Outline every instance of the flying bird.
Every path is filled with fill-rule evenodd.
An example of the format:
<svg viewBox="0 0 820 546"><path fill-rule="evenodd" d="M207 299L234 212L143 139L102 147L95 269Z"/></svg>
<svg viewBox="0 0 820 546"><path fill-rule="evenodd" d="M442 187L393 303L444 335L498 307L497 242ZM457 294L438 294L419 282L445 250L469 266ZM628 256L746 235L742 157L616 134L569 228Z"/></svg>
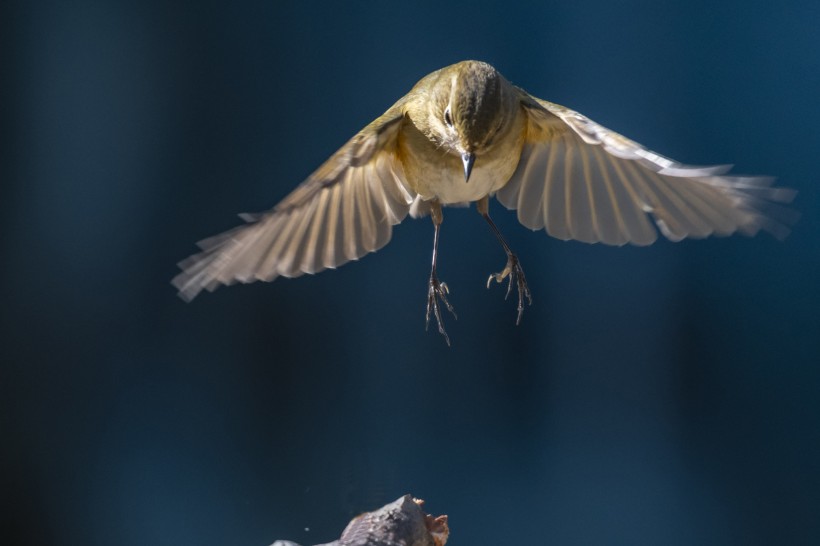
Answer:
<svg viewBox="0 0 820 546"><path fill-rule="evenodd" d="M486 285L507 280L507 296L514 285L518 293L517 324L532 297L520 262L489 216L489 199L494 196L506 208L516 210L519 222L532 230L544 229L553 237L590 243L649 245L658 238L658 232L673 241L739 232L750 236L763 229L780 238L789 232L786 222L771 215L772 204L790 202L795 193L791 189L772 187L773 178L726 175L731 166L690 166L666 158L568 108L535 97L508 82L495 68L483 62L465 61L440 69L423 78L388 110L354 136L276 206L267 212L240 215L247 223L198 243L202 251L179 263L182 272L172 280L183 300L190 301L203 289L214 290L217 286L312 274L341 265L382 248L390 240L393 227L407 217L431 216L434 228L431 271L428 282L426 324L433 318L449 346L441 311L442 307L456 315L448 299L449 287L437 276L438 246L444 206L474 203L501 245L507 257L503 270L490 275Z"/></svg>

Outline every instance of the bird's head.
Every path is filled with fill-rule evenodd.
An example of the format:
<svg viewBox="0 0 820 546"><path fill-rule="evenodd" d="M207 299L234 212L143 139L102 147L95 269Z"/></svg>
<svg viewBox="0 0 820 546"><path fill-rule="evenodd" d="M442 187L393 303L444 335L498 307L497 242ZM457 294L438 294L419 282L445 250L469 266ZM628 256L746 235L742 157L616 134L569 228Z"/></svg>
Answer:
<svg viewBox="0 0 820 546"><path fill-rule="evenodd" d="M473 165L493 143L495 138L513 121L517 102L514 87L488 63L475 61L463 61L440 70L436 79L431 82L425 128L427 136L439 146L461 157L464 167L465 180L468 182Z"/></svg>

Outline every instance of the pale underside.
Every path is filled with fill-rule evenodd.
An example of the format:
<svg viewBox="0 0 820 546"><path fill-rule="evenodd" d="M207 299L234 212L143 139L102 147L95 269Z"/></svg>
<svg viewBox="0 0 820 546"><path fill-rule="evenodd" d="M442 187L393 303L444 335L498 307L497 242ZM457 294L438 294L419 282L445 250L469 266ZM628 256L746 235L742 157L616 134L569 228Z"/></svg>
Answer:
<svg viewBox="0 0 820 546"><path fill-rule="evenodd" d="M495 197L509 209L516 209L519 221L531 230L544 229L554 237L591 243L648 245L657 239L657 229L671 241L740 232L750 236L763 228L780 238L789 232L782 221L789 211L770 209L774 203L791 201L792 190L770 187L772 178L726 176L729 166L691 167L667 159L569 109L532 97L521 90L521 107L526 115L520 158L508 182L492 180L476 161L477 185L482 191L445 188L445 201L478 200L499 187ZM359 133L270 212L243 216L249 223L199 243L203 251L179 263L183 271L172 281L184 299L190 300L203 289L212 290L219 285L296 276L334 268L383 247L390 239L393 225L400 223L412 208L415 214L425 213L425 199L434 198L435 188L419 196L408 182L398 146L399 132L408 124L403 107L410 94ZM445 176L453 184L465 185L457 156L452 161L456 174Z"/></svg>

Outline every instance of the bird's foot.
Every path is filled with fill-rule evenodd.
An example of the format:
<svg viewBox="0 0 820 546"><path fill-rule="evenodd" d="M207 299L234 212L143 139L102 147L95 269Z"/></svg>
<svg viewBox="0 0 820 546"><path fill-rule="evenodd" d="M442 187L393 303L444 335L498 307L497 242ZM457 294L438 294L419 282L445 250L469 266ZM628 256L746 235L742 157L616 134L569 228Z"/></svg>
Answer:
<svg viewBox="0 0 820 546"><path fill-rule="evenodd" d="M431 273L428 286L428 292L425 330L429 327L431 312L434 316L438 326L439 333L443 335L448 346L450 346L450 342L449 337L444 328L439 304L439 300L449 312L457 319L457 316L452 305L448 301L447 296L449 290L445 282L440 282L435 273Z"/></svg>
<svg viewBox="0 0 820 546"><path fill-rule="evenodd" d="M519 299L517 309L518 313L516 323L516 325L520 324L524 309L524 297L528 300L529 305L532 305L532 298L524 272L516 255L514 254L508 254L508 260L506 266L501 272L491 274L488 279L487 284L488 290L493 280L500 283L506 278L508 278L508 287L505 296L505 300L509 296L513 283L516 282Z"/></svg>

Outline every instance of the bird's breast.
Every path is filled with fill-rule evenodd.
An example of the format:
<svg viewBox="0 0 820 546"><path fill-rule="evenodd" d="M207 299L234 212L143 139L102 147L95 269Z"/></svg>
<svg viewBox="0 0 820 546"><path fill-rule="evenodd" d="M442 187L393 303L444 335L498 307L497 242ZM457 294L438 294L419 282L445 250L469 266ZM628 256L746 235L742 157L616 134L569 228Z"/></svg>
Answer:
<svg viewBox="0 0 820 546"><path fill-rule="evenodd" d="M523 127L517 123L504 135L496 139L492 146L482 153L477 154L469 181L465 181L463 163L460 155L450 151L433 143L411 123L407 123L398 136L398 152L408 184L424 200L437 200L444 204L469 203L480 199L498 190L506 184L516 169L520 156L523 143Z"/></svg>

